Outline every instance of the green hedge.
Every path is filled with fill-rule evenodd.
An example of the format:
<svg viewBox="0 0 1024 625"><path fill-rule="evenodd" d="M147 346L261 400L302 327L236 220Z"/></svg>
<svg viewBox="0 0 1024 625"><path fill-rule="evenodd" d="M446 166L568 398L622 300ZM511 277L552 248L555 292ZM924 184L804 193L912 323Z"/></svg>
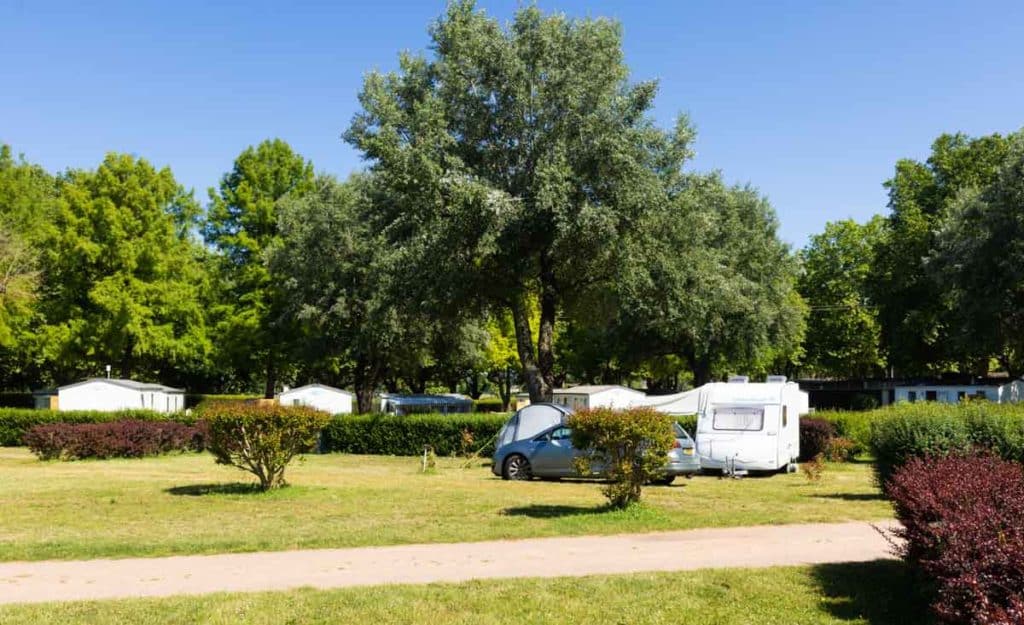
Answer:
<svg viewBox="0 0 1024 625"><path fill-rule="evenodd" d="M110 412L88 411L63 411L9 408L0 408L0 446L21 446L23 434L35 425L59 423L102 423L126 419L147 420L171 420L188 423L195 420L181 413L165 414L147 410L127 410Z"/></svg>
<svg viewBox="0 0 1024 625"><path fill-rule="evenodd" d="M204 402L226 401L229 402L251 400L263 398L263 395L240 394L211 394L187 393L185 396L185 408L193 408Z"/></svg>
<svg viewBox="0 0 1024 625"><path fill-rule="evenodd" d="M425 445L432 446L436 454L444 456L461 455L483 449L481 453L488 455L493 452L493 441L489 442L498 432L510 415L503 413L464 413L447 415L435 414L417 414L402 416L376 414L368 415L340 415L333 417L323 432L321 440L321 451L336 452L409 456L421 454Z"/></svg>
<svg viewBox="0 0 1024 625"><path fill-rule="evenodd" d="M484 413L503 412L502 406L502 402L500 398L481 398L473 401L473 410L477 413Z"/></svg>
<svg viewBox="0 0 1024 625"><path fill-rule="evenodd" d="M869 445L875 460L877 474L881 484L885 484L896 470L914 457L942 457L965 453L973 449L988 452L1009 460L1024 461L1024 405L1002 405L983 402L969 402L958 404L944 404L932 402L904 403L876 411L870 427Z"/></svg>

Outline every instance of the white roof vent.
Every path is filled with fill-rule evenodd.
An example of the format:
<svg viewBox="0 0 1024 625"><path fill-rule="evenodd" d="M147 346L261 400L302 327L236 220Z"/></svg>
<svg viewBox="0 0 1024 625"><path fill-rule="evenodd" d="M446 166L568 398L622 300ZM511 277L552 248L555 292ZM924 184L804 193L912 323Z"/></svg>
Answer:
<svg viewBox="0 0 1024 625"><path fill-rule="evenodd" d="M787 376L783 375L768 375L766 379L766 383L787 383Z"/></svg>
<svg viewBox="0 0 1024 625"><path fill-rule="evenodd" d="M741 375L731 376L727 379L729 383L735 383L744 384L749 382L749 376Z"/></svg>

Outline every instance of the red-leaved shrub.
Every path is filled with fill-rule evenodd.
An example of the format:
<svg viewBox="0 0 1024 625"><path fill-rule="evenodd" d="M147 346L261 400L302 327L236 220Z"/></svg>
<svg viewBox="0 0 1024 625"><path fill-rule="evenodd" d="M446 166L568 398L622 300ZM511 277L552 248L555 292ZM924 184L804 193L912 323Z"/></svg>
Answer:
<svg viewBox="0 0 1024 625"><path fill-rule="evenodd" d="M162 454L174 451L201 450L205 447L206 432L205 424L188 425L167 421L122 420L113 422L80 424L66 423L57 423L35 426L24 435L23 442L41 459L76 460L90 458L136 457Z"/></svg>
<svg viewBox="0 0 1024 625"><path fill-rule="evenodd" d="M821 455L825 456L828 452L832 441L836 433L836 428L832 423L821 419L811 418L801 418L799 425L800 451L800 460L805 463Z"/></svg>
<svg viewBox="0 0 1024 625"><path fill-rule="evenodd" d="M887 489L903 527L894 532L902 541L897 548L899 554L935 582L937 591L933 606L938 618L947 623L978 625L1024 624L1024 468L1018 463L987 456L931 458L912 458L893 475Z"/></svg>

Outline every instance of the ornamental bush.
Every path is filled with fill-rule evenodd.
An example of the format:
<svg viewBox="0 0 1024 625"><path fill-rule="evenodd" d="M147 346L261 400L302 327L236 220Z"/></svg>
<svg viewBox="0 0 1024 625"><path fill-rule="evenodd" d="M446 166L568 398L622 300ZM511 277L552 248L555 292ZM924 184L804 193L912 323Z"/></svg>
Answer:
<svg viewBox="0 0 1024 625"><path fill-rule="evenodd" d="M172 452L201 451L205 444L205 428L202 424L190 425L167 421L122 420L103 423L56 423L33 426L24 436L24 442L36 456L44 460L77 460L91 458L131 458L155 455Z"/></svg>
<svg viewBox="0 0 1024 625"><path fill-rule="evenodd" d="M495 436L508 419L508 415L501 413L476 414L472 413L445 414L417 414L402 416L381 414L361 415L338 415L332 418L324 430L321 442L321 451L328 452L413 456L422 454L425 446L430 446L438 456L452 456L479 451L487 456L493 453Z"/></svg>
<svg viewBox="0 0 1024 625"><path fill-rule="evenodd" d="M623 508L640 500L642 486L658 477L667 461L667 455L674 443L675 437L672 425L674 418L649 407L636 407L627 409L595 408L578 411L569 416L568 424L572 431L572 443L581 453L576 468L583 475L599 474L610 481L602 490L613 508Z"/></svg>
<svg viewBox="0 0 1024 625"><path fill-rule="evenodd" d="M1024 622L1024 473L1020 464L990 456L951 456L937 459L912 458L894 474L887 488L902 527L894 532L902 541L897 547L899 554L933 581L936 587L933 609L941 621L952 624L992 625Z"/></svg>
<svg viewBox="0 0 1024 625"><path fill-rule="evenodd" d="M285 469L295 456L313 449L322 430L329 420L327 413L300 406L261 405L247 402L213 402L196 410L207 425L209 434L208 447L215 457L217 463L233 466L254 474L259 481L260 488L264 491L285 486Z"/></svg>
<svg viewBox="0 0 1024 625"><path fill-rule="evenodd" d="M835 435L835 426L831 423L822 419L810 418L801 418L799 424L799 436L800 462L806 462L819 457L824 458L828 453Z"/></svg>

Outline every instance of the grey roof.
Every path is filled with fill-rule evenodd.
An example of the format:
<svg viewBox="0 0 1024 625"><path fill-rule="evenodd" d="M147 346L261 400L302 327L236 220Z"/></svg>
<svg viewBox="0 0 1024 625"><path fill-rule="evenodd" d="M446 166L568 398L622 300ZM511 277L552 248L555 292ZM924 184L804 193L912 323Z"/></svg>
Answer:
<svg viewBox="0 0 1024 625"><path fill-rule="evenodd" d="M461 404L471 404L473 400L471 398L452 394L432 395L423 394L419 395L387 394L382 394L381 397L396 405L408 406L413 405L428 405Z"/></svg>
<svg viewBox="0 0 1024 625"><path fill-rule="evenodd" d="M318 388L344 394L349 396L354 397L354 393L346 390L330 386L317 383L313 383L290 389L284 391L279 395L282 395L310 388Z"/></svg>
<svg viewBox="0 0 1024 625"><path fill-rule="evenodd" d="M160 391L168 393L184 393L186 390L171 387L155 383L149 383L123 379L101 378L90 378L79 382L59 387L58 391L98 382L111 384L134 390L143 391Z"/></svg>
<svg viewBox="0 0 1024 625"><path fill-rule="evenodd" d="M568 388L556 389L552 392L556 394L582 394L591 395L611 390L621 389L640 394L644 392L634 389L617 385L581 385Z"/></svg>

